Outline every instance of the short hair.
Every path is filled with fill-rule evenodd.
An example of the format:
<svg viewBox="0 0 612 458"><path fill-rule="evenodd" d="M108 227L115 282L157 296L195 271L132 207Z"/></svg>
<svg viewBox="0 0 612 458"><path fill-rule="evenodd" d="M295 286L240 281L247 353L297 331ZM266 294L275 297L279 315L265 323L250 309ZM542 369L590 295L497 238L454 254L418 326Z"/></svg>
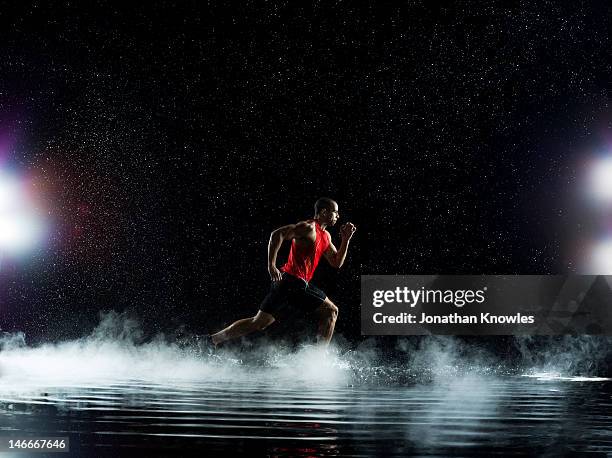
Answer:
<svg viewBox="0 0 612 458"><path fill-rule="evenodd" d="M320 197L316 202L314 207L315 211L315 215L319 215L320 211L324 209L333 210L333 205L334 203L338 204L335 201L329 198L325 197Z"/></svg>

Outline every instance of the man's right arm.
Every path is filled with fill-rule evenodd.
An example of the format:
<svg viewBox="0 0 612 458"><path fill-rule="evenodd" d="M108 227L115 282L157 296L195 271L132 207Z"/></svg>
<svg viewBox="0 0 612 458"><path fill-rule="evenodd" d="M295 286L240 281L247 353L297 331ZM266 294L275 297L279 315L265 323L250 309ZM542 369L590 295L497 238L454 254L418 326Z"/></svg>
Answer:
<svg viewBox="0 0 612 458"><path fill-rule="evenodd" d="M299 223L281 227L272 232L270 238L268 248L268 268L272 281L280 281L282 273L276 268L276 260L278 251L283 241L288 240L305 235L311 229L309 224L305 222L299 222Z"/></svg>

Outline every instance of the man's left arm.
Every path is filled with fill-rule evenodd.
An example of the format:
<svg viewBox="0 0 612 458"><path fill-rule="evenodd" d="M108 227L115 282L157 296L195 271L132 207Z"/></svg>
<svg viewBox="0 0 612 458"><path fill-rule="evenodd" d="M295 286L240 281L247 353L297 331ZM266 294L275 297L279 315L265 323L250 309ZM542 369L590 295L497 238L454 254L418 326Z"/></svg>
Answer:
<svg viewBox="0 0 612 458"><path fill-rule="evenodd" d="M349 222L344 224L340 229L341 241L340 247L337 250L330 238L330 244L328 249L323 253L330 265L336 268L340 268L344 263L350 241L356 229L355 225Z"/></svg>

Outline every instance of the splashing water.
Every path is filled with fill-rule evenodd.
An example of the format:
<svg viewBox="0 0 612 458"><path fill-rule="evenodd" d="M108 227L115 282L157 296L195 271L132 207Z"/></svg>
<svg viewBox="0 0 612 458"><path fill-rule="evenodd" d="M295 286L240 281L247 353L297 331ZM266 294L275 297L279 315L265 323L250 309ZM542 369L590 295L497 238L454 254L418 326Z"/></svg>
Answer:
<svg viewBox="0 0 612 458"><path fill-rule="evenodd" d="M601 367L593 363L585 363L587 354L603 358L603 350L587 337L558 339L556 349L550 347L540 350L540 359L530 340L516 339L523 354L523 364L506 364L503 360L475 346L468 346L451 337L433 336L417 345L400 341L393 358L383 355L373 339L365 340L357 348L346 350L346 343L339 338L340 345L325 348L305 345L295 351L286 347L265 343L246 353L227 350L214 352L204 346L201 336L192 335L171 342L162 333L145 343L137 320L124 313L111 312L101 316L100 323L89 336L73 341L27 347L23 333L5 334L0 340L0 389L23 386L24 380L46 383L82 383L94 381L139 379L157 383L192 380L223 383L254 380L273 381L288 384L319 384L328 386L389 385L435 382L448 377L556 373L560 376L592 376L588 369ZM580 361L581 374L572 373L572 361Z"/></svg>
<svg viewBox="0 0 612 458"><path fill-rule="evenodd" d="M133 451L143 447L151 457L154 449L168 455L176 451L254 453L297 456L330 455L487 455L505 452L568 453L572 450L612 451L607 433L612 422L608 415L612 387L606 380L556 369L565 367L572 347L546 348L546 356L562 362L556 366L550 361L547 372L535 370L542 367L531 341L519 342L524 360L534 365L504 365L499 357L451 337L430 337L419 342L400 340L392 359L370 338L351 350L339 336L335 345L326 349L305 345L296 350L267 343L247 352L224 350L212 352L197 334L172 340L161 334L145 342L137 320L111 311L89 336L74 341L28 347L24 334L5 334L0 340L0 421L15 435L70 436L82 456L116 456L116 449ZM558 438L561 444L551 448L551 438ZM574 348L595 350L595 345Z"/></svg>

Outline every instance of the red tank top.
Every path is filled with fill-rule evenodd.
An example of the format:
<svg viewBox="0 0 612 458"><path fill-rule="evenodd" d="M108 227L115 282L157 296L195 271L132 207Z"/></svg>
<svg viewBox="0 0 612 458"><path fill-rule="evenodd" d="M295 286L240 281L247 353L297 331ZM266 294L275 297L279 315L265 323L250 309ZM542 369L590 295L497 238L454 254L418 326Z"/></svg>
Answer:
<svg viewBox="0 0 612 458"><path fill-rule="evenodd" d="M300 246L296 245L296 240L293 238L288 259L286 263L280 270L288 273L292 275L303 279L308 282L312 277L317 266L322 253L328 249L330 242L328 235L316 220L308 220L315 222L316 237L313 245Z"/></svg>

